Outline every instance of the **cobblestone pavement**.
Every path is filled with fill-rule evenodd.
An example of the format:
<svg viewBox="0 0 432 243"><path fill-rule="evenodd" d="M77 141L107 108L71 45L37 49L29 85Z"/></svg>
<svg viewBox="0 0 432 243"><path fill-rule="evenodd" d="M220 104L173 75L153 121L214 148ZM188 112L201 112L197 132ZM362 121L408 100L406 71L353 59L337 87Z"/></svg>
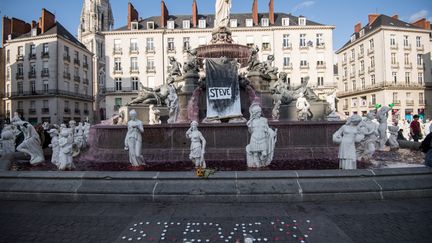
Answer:
<svg viewBox="0 0 432 243"><path fill-rule="evenodd" d="M76 242L150 242L244 242L245 236L255 238L255 242L410 242L432 242L432 199L415 199L409 200L342 202L266 204L251 203L245 204L205 204L201 203L163 204L144 204L134 203L128 204L114 203L49 203L4 201L0 203L0 242L41 242L45 243Z"/></svg>

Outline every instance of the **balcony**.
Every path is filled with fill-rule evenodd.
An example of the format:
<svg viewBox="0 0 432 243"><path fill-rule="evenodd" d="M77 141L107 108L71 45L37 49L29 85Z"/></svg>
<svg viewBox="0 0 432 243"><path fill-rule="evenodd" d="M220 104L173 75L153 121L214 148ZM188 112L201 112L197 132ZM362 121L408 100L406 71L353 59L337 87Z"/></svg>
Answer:
<svg viewBox="0 0 432 243"><path fill-rule="evenodd" d="M292 50L292 44L290 43L286 43L288 44L283 45L283 50Z"/></svg>
<svg viewBox="0 0 432 243"><path fill-rule="evenodd" d="M139 74L139 70L138 67L133 67L135 68L130 68L130 74Z"/></svg>
<svg viewBox="0 0 432 243"><path fill-rule="evenodd" d="M425 100L419 100L419 105L425 105L426 104Z"/></svg>
<svg viewBox="0 0 432 243"><path fill-rule="evenodd" d="M80 109L75 109L74 112L74 114L78 115L82 114L81 113Z"/></svg>
<svg viewBox="0 0 432 243"><path fill-rule="evenodd" d="M93 98L92 96L81 93L72 92L56 89L53 89L49 90L43 90L25 91L21 91L8 93L9 97L14 98L31 97L35 97L40 96L38 97L55 96L61 96L73 98L78 98L88 100L90 101L94 99Z"/></svg>
<svg viewBox="0 0 432 243"><path fill-rule="evenodd" d="M16 73L16 80L22 80L24 77L23 73Z"/></svg>
<svg viewBox="0 0 432 243"><path fill-rule="evenodd" d="M394 45L390 45L390 49L393 50L398 50L398 44L392 44Z"/></svg>
<svg viewBox="0 0 432 243"><path fill-rule="evenodd" d="M301 65L300 64L300 69L309 69L310 68L308 62L307 64Z"/></svg>
<svg viewBox="0 0 432 243"><path fill-rule="evenodd" d="M84 110L83 113L84 111L84 115L89 115L89 110Z"/></svg>
<svg viewBox="0 0 432 243"><path fill-rule="evenodd" d="M321 70L326 69L326 63L324 62L320 62L322 63L317 63L317 69Z"/></svg>
<svg viewBox="0 0 432 243"><path fill-rule="evenodd" d="M78 66L80 66L80 60L75 58L74 60L74 64Z"/></svg>
<svg viewBox="0 0 432 243"><path fill-rule="evenodd" d="M405 69L412 69L413 67L412 63L405 63L404 65Z"/></svg>
<svg viewBox="0 0 432 243"><path fill-rule="evenodd" d="M319 49L325 49L326 46L325 43L320 43L316 45L316 48Z"/></svg>
<svg viewBox="0 0 432 243"><path fill-rule="evenodd" d="M355 72L351 72L350 74L350 78L355 78L356 74Z"/></svg>
<svg viewBox="0 0 432 243"><path fill-rule="evenodd" d="M66 114L70 114L71 111L70 108L64 108L64 113Z"/></svg>
<svg viewBox="0 0 432 243"><path fill-rule="evenodd" d="M170 53L175 54L176 52L176 48L172 46L168 46L167 49L167 53Z"/></svg>
<svg viewBox="0 0 432 243"><path fill-rule="evenodd" d="M41 72L41 77L49 77L49 69L48 68L44 68Z"/></svg>
<svg viewBox="0 0 432 243"><path fill-rule="evenodd" d="M129 52L130 55L135 54L139 54L139 52L138 47L130 47Z"/></svg>
<svg viewBox="0 0 432 243"><path fill-rule="evenodd" d="M293 68L292 64L287 64L289 65L284 65L283 68L284 71L292 71L293 69Z"/></svg>
<svg viewBox="0 0 432 243"><path fill-rule="evenodd" d="M374 49L372 48L371 48L367 50L367 54L370 55L372 55L374 53Z"/></svg>
<svg viewBox="0 0 432 243"><path fill-rule="evenodd" d="M156 68L153 66L149 66L151 67L147 67L146 70L147 73L156 73Z"/></svg>
<svg viewBox="0 0 432 243"><path fill-rule="evenodd" d="M63 60L66 62L70 62L70 56L68 55L64 55Z"/></svg>
<svg viewBox="0 0 432 243"><path fill-rule="evenodd" d="M423 70L424 68L424 64L423 63L421 64L417 64L417 69L419 70Z"/></svg>
<svg viewBox="0 0 432 243"><path fill-rule="evenodd" d="M375 67L373 66L369 66L368 69L368 73L376 72L375 71Z"/></svg>
<svg viewBox="0 0 432 243"><path fill-rule="evenodd" d="M155 48L153 47L146 47L146 54L155 54Z"/></svg>
<svg viewBox="0 0 432 243"><path fill-rule="evenodd" d="M121 68L119 69L114 68L114 69L113 73L116 74L123 74L123 70Z"/></svg>
<svg viewBox="0 0 432 243"><path fill-rule="evenodd" d="M355 57L351 56L349 59L349 62L352 63L355 61Z"/></svg>
<svg viewBox="0 0 432 243"><path fill-rule="evenodd" d="M105 88L104 91L106 94L116 94L127 93L131 94L138 93L138 90L134 90L132 87L122 87L122 89L118 89L114 87L110 87L112 88Z"/></svg>
<svg viewBox="0 0 432 243"><path fill-rule="evenodd" d="M84 62L83 64L83 68L86 69L88 69L88 65L89 66L87 62Z"/></svg>
<svg viewBox="0 0 432 243"><path fill-rule="evenodd" d="M358 59L362 59L364 56L364 52L362 51L360 51L358 55Z"/></svg>
<svg viewBox="0 0 432 243"><path fill-rule="evenodd" d="M401 101L400 100L396 100L394 99L392 103L395 105L399 106L401 103Z"/></svg>
<svg viewBox="0 0 432 243"><path fill-rule="evenodd" d="M343 66L347 65L347 60L345 59L342 60L342 64Z"/></svg>
<svg viewBox="0 0 432 243"><path fill-rule="evenodd" d="M36 71L30 71L28 74L28 78L31 79L35 79L36 77Z"/></svg>
<svg viewBox="0 0 432 243"><path fill-rule="evenodd" d="M30 108L29 111L28 111L30 115L35 115L36 113L36 109L34 108Z"/></svg>
<svg viewBox="0 0 432 243"><path fill-rule="evenodd" d="M343 110L348 110L348 105L343 105Z"/></svg>
<svg viewBox="0 0 432 243"><path fill-rule="evenodd" d="M88 85L89 83L89 79L88 78L84 78L83 80L83 84Z"/></svg>
<svg viewBox="0 0 432 243"><path fill-rule="evenodd" d="M44 60L44 58L49 58L49 52L43 52L42 51L41 56Z"/></svg>
<svg viewBox="0 0 432 243"><path fill-rule="evenodd" d="M42 108L41 110L42 114L49 114L49 108Z"/></svg>
<svg viewBox="0 0 432 243"><path fill-rule="evenodd" d="M82 79L78 76L74 76L74 81L76 82L80 82L81 80Z"/></svg>
<svg viewBox="0 0 432 243"><path fill-rule="evenodd" d="M414 100L406 100L406 105L409 106L414 106Z"/></svg>
<svg viewBox="0 0 432 243"><path fill-rule="evenodd" d="M404 45L404 50L408 50L408 51L412 49L412 48L411 44L407 44L409 45Z"/></svg>
<svg viewBox="0 0 432 243"><path fill-rule="evenodd" d="M17 55L16 60L17 62L22 61L24 61L24 56L22 55Z"/></svg>
<svg viewBox="0 0 432 243"><path fill-rule="evenodd" d="M122 55L123 53L122 52L122 48L114 48L113 51L113 55Z"/></svg>
<svg viewBox="0 0 432 243"><path fill-rule="evenodd" d="M364 69L360 69L362 70L359 70L358 74L359 72L359 76L363 76L365 74L365 70Z"/></svg>
<svg viewBox="0 0 432 243"><path fill-rule="evenodd" d="M299 49L301 50L299 51L305 51L309 50L309 46L305 45L300 45Z"/></svg>
<svg viewBox="0 0 432 243"><path fill-rule="evenodd" d="M394 69L399 69L400 65L399 67L399 62L394 62L396 63L391 63L391 68Z"/></svg>
<svg viewBox="0 0 432 243"><path fill-rule="evenodd" d="M29 60L36 60L37 56L36 58L36 54L32 53L30 53L28 57Z"/></svg>
<svg viewBox="0 0 432 243"><path fill-rule="evenodd" d="M424 50L424 45L423 44L419 46L416 46L416 50L420 52L423 52Z"/></svg>
<svg viewBox="0 0 432 243"><path fill-rule="evenodd" d="M65 79L70 80L71 78L71 74L68 72L64 72L63 77Z"/></svg>

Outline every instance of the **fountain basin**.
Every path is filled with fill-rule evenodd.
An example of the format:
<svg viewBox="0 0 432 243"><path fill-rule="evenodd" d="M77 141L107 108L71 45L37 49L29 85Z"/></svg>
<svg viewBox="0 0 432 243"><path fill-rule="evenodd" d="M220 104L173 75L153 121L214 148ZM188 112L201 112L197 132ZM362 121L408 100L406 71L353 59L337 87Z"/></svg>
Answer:
<svg viewBox="0 0 432 243"><path fill-rule="evenodd" d="M227 43L219 43L217 44L211 44L198 47L195 49L197 52L197 58L202 61L207 58L216 58L225 57L234 59L234 58L238 60L242 67L247 66L247 62L251 53L250 47L244 45Z"/></svg>

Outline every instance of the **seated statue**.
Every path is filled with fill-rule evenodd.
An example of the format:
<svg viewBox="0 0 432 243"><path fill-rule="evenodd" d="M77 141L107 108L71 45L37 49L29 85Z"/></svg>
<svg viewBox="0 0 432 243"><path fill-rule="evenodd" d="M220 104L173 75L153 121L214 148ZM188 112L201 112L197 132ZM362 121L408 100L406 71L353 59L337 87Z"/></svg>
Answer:
<svg viewBox="0 0 432 243"><path fill-rule="evenodd" d="M263 67L262 63L259 60L258 55L259 49L256 45L256 47L251 49L251 54L248 60L248 66L247 70L250 72L252 72L256 71L261 72Z"/></svg>
<svg viewBox="0 0 432 243"><path fill-rule="evenodd" d="M296 106L298 113L298 120L301 121L306 121L308 120L309 112L310 105L306 98L304 98L303 93L300 93L300 97L297 99Z"/></svg>
<svg viewBox="0 0 432 243"><path fill-rule="evenodd" d="M189 50L187 51L188 55L188 61L184 63L183 70L186 73L199 73L199 67L196 55L197 55L197 51L195 49L193 50Z"/></svg>
<svg viewBox="0 0 432 243"><path fill-rule="evenodd" d="M263 68L264 74L268 75L272 75L277 76L278 70L278 68L273 66L273 63L275 59L274 55L269 55L267 59L263 64Z"/></svg>
<svg viewBox="0 0 432 243"><path fill-rule="evenodd" d="M182 76L181 68L182 66L176 59L175 57L169 57L170 65L170 67L168 71L169 72L168 76L171 77L175 77Z"/></svg>

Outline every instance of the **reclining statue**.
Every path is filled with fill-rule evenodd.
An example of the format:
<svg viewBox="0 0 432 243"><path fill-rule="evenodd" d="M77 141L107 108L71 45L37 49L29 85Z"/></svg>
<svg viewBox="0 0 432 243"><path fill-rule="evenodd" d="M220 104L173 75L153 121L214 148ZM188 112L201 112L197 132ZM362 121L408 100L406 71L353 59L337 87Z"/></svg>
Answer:
<svg viewBox="0 0 432 243"><path fill-rule="evenodd" d="M280 100L282 104L287 105L291 103L296 100L303 94L305 98L309 101L315 101L320 99L311 88L307 86L309 81L309 77L305 78L305 81L299 86L295 87L291 87L286 81L287 73L281 72L279 78L279 79L273 87L270 88L273 93L273 98L275 102Z"/></svg>

